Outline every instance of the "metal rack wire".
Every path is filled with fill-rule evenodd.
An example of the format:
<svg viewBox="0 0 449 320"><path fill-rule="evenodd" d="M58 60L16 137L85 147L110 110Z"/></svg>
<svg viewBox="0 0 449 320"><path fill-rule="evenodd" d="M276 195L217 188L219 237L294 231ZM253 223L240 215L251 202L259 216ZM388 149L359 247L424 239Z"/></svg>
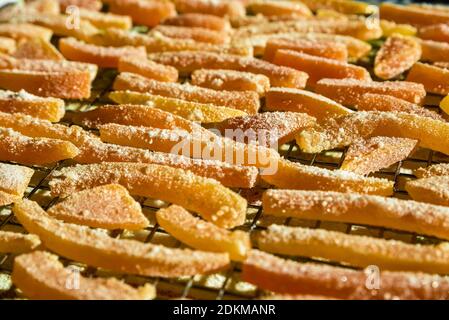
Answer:
<svg viewBox="0 0 449 320"><path fill-rule="evenodd" d="M79 268L83 275L92 277L113 276L119 277L129 284L138 285L148 282L156 285L159 298L228 299L250 299L259 297L264 294L255 287L240 280L241 267L240 263L233 263L230 268L222 273L208 276L197 276L185 278L167 279L115 274L63 259L64 265L73 265ZM420 236L416 234L376 227L372 227L342 223L311 221L289 218L276 218L264 215L260 202L260 196L263 189L256 188L251 190L236 190L243 196L247 198L249 203L246 223L238 229L248 231L253 237L271 223L335 230L353 234L362 234L390 239L396 239L411 243L438 243L438 239ZM414 155L392 167L384 170L374 175L394 180L394 197L407 198L407 194L403 187L406 179L415 179L410 170L418 167L427 166L434 163L448 162L449 158L436 154L431 151L420 149ZM159 227L154 218L154 214L161 206L166 205L152 199L138 198L145 213L151 222L151 226L142 232L132 234L128 231L116 230L112 232L111 236L122 238L134 238L150 243L162 243L170 246L177 247L182 245ZM280 152L287 159L305 164L334 169L339 168L345 156L346 150L337 150L329 151L318 154L303 154L295 144L281 146ZM59 199L48 198L48 183L50 173L68 164L63 161L51 167L32 167L36 171L25 197L39 202L46 209ZM105 102L105 94L111 90L113 77L110 70L102 70L94 82L93 87L93 96L90 101L82 104L74 103L69 104L68 109L74 111L84 111L93 105ZM10 280L14 255L0 255L0 298L17 298L21 296ZM14 219L10 206L0 208L0 230L15 230L19 232L24 231L20 224ZM320 263L341 265L332 261L314 260ZM312 259L298 258L299 261L309 261ZM70 120L66 120L67 124L71 125Z"/></svg>

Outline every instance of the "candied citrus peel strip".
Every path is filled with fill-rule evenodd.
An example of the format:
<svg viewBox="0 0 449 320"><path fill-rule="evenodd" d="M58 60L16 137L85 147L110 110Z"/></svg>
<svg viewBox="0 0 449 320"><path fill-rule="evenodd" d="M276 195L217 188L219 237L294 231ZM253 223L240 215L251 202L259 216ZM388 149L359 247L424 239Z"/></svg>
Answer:
<svg viewBox="0 0 449 320"><path fill-rule="evenodd" d="M407 244L401 241L380 239L366 236L350 235L340 232L317 229L271 225L267 230L262 232L258 238L258 244L260 249L268 252L285 255L308 257L318 257L333 261L347 263L353 266L365 268L371 265L377 265L381 270L404 271L417 271L431 273L446 273L449 267L448 262L448 243L443 243L436 245Z"/></svg>
<svg viewBox="0 0 449 320"><path fill-rule="evenodd" d="M266 44L263 58L268 61L273 61L274 58L277 51L282 49L291 50L325 58L341 61L346 61L348 58L348 52L347 45L342 42L333 42L329 40L312 39L304 38L279 38L275 37L269 39Z"/></svg>
<svg viewBox="0 0 449 320"><path fill-rule="evenodd" d="M160 82L155 80L148 79L141 76L125 72L119 74L115 80L113 86L114 90L129 90L185 100L202 103L208 103L220 106L225 106L244 111L250 114L257 113L260 106L259 96L254 92L228 91L220 91L194 86L184 84Z"/></svg>
<svg viewBox="0 0 449 320"><path fill-rule="evenodd" d="M170 38L191 39L195 41L208 43L215 44L224 44L229 43L230 39L229 35L226 33L198 27L173 26L165 25L159 25L154 28L150 30L149 34L152 35L158 33Z"/></svg>
<svg viewBox="0 0 449 320"><path fill-rule="evenodd" d="M281 111L304 112L316 118L319 123L329 118L337 117L342 115L346 115L353 112L349 109L332 100L318 94L308 91L299 89L287 88L272 88L266 93L265 109L272 111L278 110Z"/></svg>
<svg viewBox="0 0 449 320"><path fill-rule="evenodd" d="M313 45L309 49L316 52L315 46L318 50L320 47L319 43L323 42L330 43L337 43L344 44L347 49L347 55L352 60L357 60L367 55L371 49L371 45L358 39L348 36L320 33L305 33L292 32L288 33L273 33L258 35L253 35L233 38L234 43L242 45L250 45L254 47L254 53L258 55L264 55L268 42L272 41L280 44L274 39L285 39L289 45L288 49L292 49L290 43L294 43L297 41L307 41ZM311 54L313 52L307 52Z"/></svg>
<svg viewBox="0 0 449 320"><path fill-rule="evenodd" d="M27 39L24 38L17 41L17 47L13 54L15 58L39 59L58 60L64 60L64 56L48 41L39 38Z"/></svg>
<svg viewBox="0 0 449 320"><path fill-rule="evenodd" d="M374 72L380 79L393 79L412 67L421 57L421 46L416 38L403 36L398 34L394 34L385 41L376 55L374 65Z"/></svg>
<svg viewBox="0 0 449 320"><path fill-rule="evenodd" d="M353 173L340 170L336 170L332 171L327 169L310 166L302 165L298 163L294 163L284 159L278 161L277 170L274 174L262 174L261 177L267 182L277 187L282 188L310 190L328 190L344 192L353 192L386 196L392 195L393 191L393 182L385 179L366 177Z"/></svg>
<svg viewBox="0 0 449 320"><path fill-rule="evenodd" d="M39 38L46 41L50 41L53 33L50 29L32 24L26 23L2 23L0 26L0 36L12 38L18 40L22 38L29 38L27 39Z"/></svg>
<svg viewBox="0 0 449 320"><path fill-rule="evenodd" d="M354 79L364 81L370 81L371 79L369 72L365 68L344 62L339 61L332 59L324 58L290 50L281 49L276 51L273 61L274 64L288 67L307 73L309 77L307 85L312 86L318 81L325 78L340 79Z"/></svg>
<svg viewBox="0 0 449 320"><path fill-rule="evenodd" d="M264 146L277 148L281 145L290 141L294 140L294 135L307 127L310 127L316 124L315 119L307 114L294 112L265 112L250 116L238 117L231 118L215 125L215 126L225 137L227 132L241 130L242 136L237 135L233 137L235 140L240 141L246 138L244 142L257 143Z"/></svg>
<svg viewBox="0 0 449 320"><path fill-rule="evenodd" d="M270 79L264 75L232 70L216 69L200 69L194 71L191 76L191 84L216 90L241 91L253 91L259 94L259 96L264 96L266 91L270 88Z"/></svg>
<svg viewBox="0 0 449 320"><path fill-rule="evenodd" d="M190 171L199 176L209 178L215 179L225 186L239 188L253 188L258 180L258 168L251 166L245 166L235 165L216 160L193 159L185 156L152 151L136 148L103 143L97 139L87 139L81 147L81 154L75 158L76 162L85 164L107 162L132 162L165 165Z"/></svg>
<svg viewBox="0 0 449 320"><path fill-rule="evenodd" d="M437 176L430 177L414 180L407 181L405 185L405 190L407 191L411 198L417 201L429 203L437 205L445 206L449 206L449 195L448 191L449 183L449 176L441 175Z"/></svg>
<svg viewBox="0 0 449 320"><path fill-rule="evenodd" d="M449 62L449 43L445 42L440 42L429 40L421 40L422 56L422 60L434 62Z"/></svg>
<svg viewBox="0 0 449 320"><path fill-rule="evenodd" d="M449 164L445 163L441 163L439 164L435 164L428 167L423 168L419 168L415 170L414 169L414 174L419 178L426 178L436 176L449 176Z"/></svg>
<svg viewBox="0 0 449 320"><path fill-rule="evenodd" d="M430 25L419 29L419 37L426 40L430 40L442 42L449 42L449 26L446 24L436 24L434 25Z"/></svg>
<svg viewBox="0 0 449 320"><path fill-rule="evenodd" d="M246 8L254 14L261 14L265 16L283 16L281 17L290 16L293 18L299 16L312 16L312 13L308 7L304 4L300 2L290 1L275 1L270 0L266 1L250 1Z"/></svg>
<svg viewBox="0 0 449 320"><path fill-rule="evenodd" d="M102 7L102 2L98 0L58 0L59 4L60 4L61 12L65 12L67 7L71 5L74 5L80 8L82 8L93 11L100 11Z"/></svg>
<svg viewBox="0 0 449 320"><path fill-rule="evenodd" d="M37 248L41 243L38 236L31 234L23 234L14 232L4 231L0 231L0 253L23 253L31 251Z"/></svg>
<svg viewBox="0 0 449 320"><path fill-rule="evenodd" d="M370 299L402 299L406 300L417 299L448 299L449 281L444 277L421 273L390 271L382 271L379 281L383 284L377 289L370 289L365 285L370 276L363 271L321 264L309 263L304 263L283 259L258 250L252 250L243 264L242 279L263 289L285 294L297 294L320 295L343 299L365 300Z"/></svg>
<svg viewBox="0 0 449 320"><path fill-rule="evenodd" d="M131 17L124 15L116 15L118 14L100 12L89 10L83 8L79 8L79 15L82 20L86 20L96 27L102 29L112 28L116 28L128 30L132 27L132 21Z"/></svg>
<svg viewBox="0 0 449 320"><path fill-rule="evenodd" d="M169 207L161 209L156 213L157 222L163 229L182 242L196 249L215 252L225 252L229 253L231 260L243 261L251 246L250 238L248 233L241 231L230 231L220 228L213 224L195 217L183 208L179 206L173 205Z"/></svg>
<svg viewBox="0 0 449 320"><path fill-rule="evenodd" d="M121 104L143 104L163 110L191 121L203 123L213 123L220 122L226 119L245 115L248 114L243 111L232 108L210 104L202 103L155 95L145 93L126 91L116 91L109 93L108 97L115 102Z"/></svg>
<svg viewBox="0 0 449 320"><path fill-rule="evenodd" d="M449 208L410 200L405 200L368 195L322 191L274 190L267 190L262 198L264 213L275 216L327 221L341 222L375 226L407 231L441 238L449 241Z"/></svg>
<svg viewBox="0 0 449 320"><path fill-rule="evenodd" d="M280 157L276 150L254 144L246 144L238 141L234 141L231 137L221 137L199 131L189 133L184 130L174 130L129 126L110 123L100 127L100 134L102 141L125 146L148 149L155 151L184 155L189 157L222 161L237 165L254 166L266 170L275 169L277 162Z"/></svg>
<svg viewBox="0 0 449 320"><path fill-rule="evenodd" d="M86 227L62 222L51 217L35 202L28 200L24 200L14 205L13 210L16 217L27 230L38 235L46 247L59 255L96 267L107 269L118 272L151 276L172 277L212 273L227 267L229 263L228 254L203 252L184 249L176 249L141 242L134 240L127 240L111 238L103 232Z"/></svg>
<svg viewBox="0 0 449 320"><path fill-rule="evenodd" d="M168 25L180 26L189 27L196 27L208 29L216 31L225 32L229 32L231 28L229 21L225 18L220 17L213 15L202 13L184 13L164 20L163 24Z"/></svg>
<svg viewBox="0 0 449 320"><path fill-rule="evenodd" d="M159 80L157 81L176 82L178 79L178 71L174 67L163 65L141 57L129 56L123 56L119 59L117 68L119 72L129 72L141 75L150 79Z"/></svg>
<svg viewBox="0 0 449 320"><path fill-rule="evenodd" d="M424 100L426 93L423 85L418 83L403 81L387 81L383 82L369 81L361 81L353 79L323 79L318 81L314 91L317 93L323 95L344 105L351 106L355 105L359 100L363 94L370 93L389 95L401 99L417 104L421 104Z"/></svg>
<svg viewBox="0 0 449 320"><path fill-rule="evenodd" d="M146 227L150 224L143 214L139 203L134 200L123 186L114 184L109 184L81 191L73 194L50 208L47 212L52 217L71 223L89 226L90 227L108 229L119 229L138 230Z"/></svg>
<svg viewBox="0 0 449 320"><path fill-rule="evenodd" d="M411 82L415 82L423 85L426 91L429 92L441 95L445 95L449 94L449 70L435 66L418 62L412 67L407 76L406 80Z"/></svg>
<svg viewBox="0 0 449 320"><path fill-rule="evenodd" d="M60 99L49 97L46 98L33 95L23 90L16 93L11 91L4 90L0 90L0 112L13 113L20 113L29 115L36 118L47 120L53 122L59 122L65 114L64 101Z"/></svg>
<svg viewBox="0 0 449 320"><path fill-rule="evenodd" d="M444 121L443 117L436 112L428 109L424 107L392 96L380 94L371 93L367 93L362 95L355 105L356 109L360 111L385 111L402 112L430 118Z"/></svg>
<svg viewBox="0 0 449 320"><path fill-rule="evenodd" d="M357 141L349 147L345 155L344 161L341 163L340 169L353 172L358 174L365 175L372 173L384 168L387 168L392 165L407 158L415 149L418 143L417 140L405 138L387 137L375 137L365 140Z"/></svg>
<svg viewBox="0 0 449 320"><path fill-rule="evenodd" d="M0 163L0 206L7 205L14 202L23 197L25 191L34 173L33 169L27 167L3 163Z"/></svg>
<svg viewBox="0 0 449 320"><path fill-rule="evenodd" d="M0 161L11 161L28 165L41 165L53 163L61 160L73 158L79 153L79 149L69 142L60 140L44 138L31 138L9 128L0 128Z"/></svg>
<svg viewBox="0 0 449 320"><path fill-rule="evenodd" d="M449 154L449 143L446 143L449 132L449 124L445 122L412 114L397 112L384 112L372 111L366 112L358 112L333 120L333 119L323 124L323 128L314 128L306 129L299 134L296 139L299 146L305 152L318 152L339 147L347 146L362 138L367 138L375 136L384 136L406 138L414 139L419 141L419 146L447 154Z"/></svg>
<svg viewBox="0 0 449 320"><path fill-rule="evenodd" d="M182 129L188 132L192 132L196 130L206 133L206 129L193 122L159 109L144 105L129 105L123 104L121 105L103 105L89 111L75 114L73 118L74 122L90 128L99 128L102 124L114 123L126 125L141 126L168 129Z"/></svg>
<svg viewBox="0 0 449 320"><path fill-rule="evenodd" d="M150 35L113 28L109 28L91 36L85 39L86 42L104 46L144 46L148 53L179 51L201 51L231 54L246 56L253 56L253 50L251 46L242 44L237 44L231 46L227 44L223 45L219 45L195 41L191 39L183 39L171 38L164 36L161 34L154 34Z"/></svg>
<svg viewBox="0 0 449 320"><path fill-rule="evenodd" d="M61 52L67 59L95 64L101 67L108 68L118 68L119 60L122 56L130 56L137 57L144 60L146 56L146 51L144 47L133 47L129 46L117 47L104 47L85 43L74 38L63 38L59 40L59 48Z"/></svg>
<svg viewBox="0 0 449 320"><path fill-rule="evenodd" d="M152 55L151 59L159 63L170 65L176 67L180 73L188 74L198 69L226 69L262 74L268 77L272 86L280 86L302 88L305 86L308 77L306 73L282 66L278 66L266 61L250 57L243 57L235 55L213 53L211 52L197 52L182 51L178 52L165 52Z"/></svg>
<svg viewBox="0 0 449 320"><path fill-rule="evenodd" d="M377 7L368 3L363 2L359 1L335 0L302 0L302 2L308 6L311 10L316 11L320 9L329 9L338 12L346 14L371 14L377 12Z"/></svg>
<svg viewBox="0 0 449 320"><path fill-rule="evenodd" d="M151 164L125 163L103 163L99 164L81 165L62 169L54 173L50 182L52 194L62 196L68 195L73 192L100 185L115 183L123 185L131 194L158 199L175 203L200 214L204 218L220 226L228 228L243 224L246 212L246 200L214 180L201 177L187 171L166 166Z"/></svg>
<svg viewBox="0 0 449 320"><path fill-rule="evenodd" d="M380 11L380 15L382 19L390 20L399 23L403 23L415 25L429 25L439 23L445 23L449 22L449 13L441 11L437 11L420 8L411 6L407 6L390 3L382 3L379 7Z"/></svg>
<svg viewBox="0 0 449 320"><path fill-rule="evenodd" d="M379 39L382 35L382 30L379 23L368 22L365 17L351 20L321 19L310 20L312 19L280 21L270 22L242 27L236 30L234 37L242 37L256 35L276 33L288 33L292 32L305 33L324 33L350 36L365 41L373 39Z"/></svg>
<svg viewBox="0 0 449 320"><path fill-rule="evenodd" d="M244 4L240 1L236 0L224 1L214 1L192 0L172 0L176 7L176 10L180 13L201 13L219 16L223 17L226 16L232 17L245 15L245 9Z"/></svg>
<svg viewBox="0 0 449 320"><path fill-rule="evenodd" d="M176 15L175 6L169 1L155 1L133 0L108 0L109 8L110 12L121 15L130 16L134 23L151 27L155 26L165 19Z"/></svg>
<svg viewBox="0 0 449 320"><path fill-rule="evenodd" d="M147 300L155 298L156 293L155 287L149 283L141 287L135 288L123 282L113 278L88 278L80 275L77 279L78 290L70 288L68 281L74 277L74 270L68 268L64 268L63 264L58 261L58 257L48 252L41 251L37 251L29 254L25 254L15 258L13 267L12 280L25 296L31 299L48 300L101 300L105 299L110 300Z"/></svg>
<svg viewBox="0 0 449 320"><path fill-rule="evenodd" d="M383 36L388 37L393 35L394 34L400 34L406 36L415 36L417 33L417 28L409 24L398 24L392 21L385 20L381 19L383 20L380 20L380 25L382 29L383 32Z"/></svg>

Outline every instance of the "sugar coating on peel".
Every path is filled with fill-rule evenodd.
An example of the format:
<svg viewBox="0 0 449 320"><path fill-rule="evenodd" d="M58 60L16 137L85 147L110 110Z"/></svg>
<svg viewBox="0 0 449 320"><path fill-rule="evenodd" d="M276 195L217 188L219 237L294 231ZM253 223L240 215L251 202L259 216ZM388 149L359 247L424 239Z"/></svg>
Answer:
<svg viewBox="0 0 449 320"><path fill-rule="evenodd" d="M121 73L115 80L113 86L114 90L129 90L185 100L202 103L208 103L220 106L225 106L241 110L251 114L257 113L260 107L259 97L256 92L224 91L219 91L186 84L161 82L145 78L141 76L129 73Z"/></svg>
<svg viewBox="0 0 449 320"><path fill-rule="evenodd" d="M213 15L222 17L229 16L227 17L244 16L245 14L245 8L244 4L240 1L235 0L227 1L205 0L174 0L174 2L176 9L179 13L201 13Z"/></svg>
<svg viewBox="0 0 449 320"><path fill-rule="evenodd" d="M34 170L30 168L22 166L4 163L0 163L0 191L10 193L14 195L21 196L23 195L34 173Z"/></svg>
<svg viewBox="0 0 449 320"><path fill-rule="evenodd" d="M216 90L255 91L261 96L264 96L266 91L270 88L270 79L264 75L232 70L216 69L200 69L194 71L191 76L191 81L193 85L204 87Z"/></svg>
<svg viewBox="0 0 449 320"><path fill-rule="evenodd" d="M328 118L332 118L352 113L353 111L332 100L324 96L308 91L299 89L287 88L282 88L276 87L269 90L266 95L265 108L271 111L277 110L280 111L289 111L306 113L316 118L318 122L324 121Z"/></svg>
<svg viewBox="0 0 449 320"><path fill-rule="evenodd" d="M131 126L126 126L115 124L108 124L100 127L100 134L102 141L111 143L139 148L149 149L155 151L177 154L197 158L222 161L237 165L254 166L260 168L269 168L276 164L279 157L277 150L254 144L246 144L239 141L232 140L231 137L222 137L209 133L205 135L201 132L195 132L189 133L184 130L172 130Z"/></svg>
<svg viewBox="0 0 449 320"><path fill-rule="evenodd" d="M32 24L28 23L5 23L0 25L0 36L12 38L17 40L23 38L40 38L48 42L52 36L52 32L50 29Z"/></svg>
<svg viewBox="0 0 449 320"><path fill-rule="evenodd" d="M350 145L345 155L344 161L341 163L340 169L357 173L357 174L366 175L388 167L407 158L415 149L419 141L407 138L385 137L378 137L380 136L358 141Z"/></svg>
<svg viewBox="0 0 449 320"><path fill-rule="evenodd" d="M442 175L444 176L436 176L414 180L408 181L405 186L405 189L409 194L411 198L417 201L429 203L437 205L445 206L449 206L449 194L448 190L449 184L449 176Z"/></svg>
<svg viewBox="0 0 449 320"><path fill-rule="evenodd" d="M88 139L80 148L81 154L74 159L79 163L87 164L91 163L112 162L125 162L150 163L169 166L190 171L199 176L215 179L225 186L239 188L253 188L258 180L259 173L257 168L252 166L240 166L216 160L194 159L185 156L159 152L154 152L143 149L104 143L97 139Z"/></svg>
<svg viewBox="0 0 449 320"><path fill-rule="evenodd" d="M412 67L421 57L421 46L416 38L403 36L395 34L387 38L387 39L376 54L374 65L374 73L379 77L383 79L391 79L401 74Z"/></svg>
<svg viewBox="0 0 449 320"><path fill-rule="evenodd" d="M117 68L119 72L129 72L139 74L150 79L159 80L157 81L176 82L178 79L178 71L173 67L160 64L147 59L143 59L139 57L129 56L121 56L118 62Z"/></svg>
<svg viewBox="0 0 449 320"><path fill-rule="evenodd" d="M264 59L271 62L274 58L277 51L283 49L291 50L325 58L341 61L346 61L348 58L348 50L345 43L323 39L293 38L275 38L277 37L268 39L265 48L264 55Z"/></svg>
<svg viewBox="0 0 449 320"><path fill-rule="evenodd" d="M108 13L100 12L89 10L83 8L79 8L79 13L81 19L89 21L93 25L98 28L102 29L113 28L118 28L126 30L130 29L132 26L132 21L131 17L124 15L117 15L112 13Z"/></svg>
<svg viewBox="0 0 449 320"><path fill-rule="evenodd" d="M68 279L73 278L74 271L69 268L64 268L63 264L58 261L58 257L48 252L40 251L36 251L32 253L21 255L15 259L12 276L13 283L23 292L25 296L31 299L83 300L149 300L155 297L155 289L153 285L149 284L136 288L114 278L89 278L81 276L77 279L80 290L74 290L68 287Z"/></svg>
<svg viewBox="0 0 449 320"><path fill-rule="evenodd" d="M13 232L5 231L0 231L0 253L23 253L31 251L37 248L41 243L38 236L31 234L25 234Z"/></svg>
<svg viewBox="0 0 449 320"><path fill-rule="evenodd" d="M288 33L292 32L305 33L320 33L350 36L362 40L378 39L382 35L382 31L380 25L370 24L366 22L366 19L355 19L346 21L342 20L328 20L318 19L312 20L308 19L306 20L300 20L278 21L241 27L235 33L235 37L237 37L275 33Z"/></svg>
<svg viewBox="0 0 449 320"><path fill-rule="evenodd" d="M154 164L122 163L99 163L101 164L80 165L64 168L53 173L49 184L53 195L65 196L77 191L101 185L113 183L123 185L133 195L153 198L175 203L200 214L204 218L220 226L230 228L244 223L247 205L246 200L215 180L201 177L185 170Z"/></svg>
<svg viewBox="0 0 449 320"><path fill-rule="evenodd" d="M49 97L46 98L37 96L29 93L24 90L20 90L19 92L15 92L6 90L0 90L0 112L15 113L22 113L38 118L54 122L58 122L65 115L64 101L60 99Z"/></svg>
<svg viewBox="0 0 449 320"><path fill-rule="evenodd" d="M371 265L376 265L382 270L407 271L418 271L430 273L446 273L449 267L448 258L447 243L432 245L409 244L401 241L389 240L357 235L350 235L340 232L317 229L313 229L298 227L291 227L279 225L270 225L267 230L262 232L258 238L259 249L269 252L284 255L308 257L318 257L329 260L347 263L353 266L365 268Z"/></svg>
<svg viewBox="0 0 449 320"><path fill-rule="evenodd" d="M205 103L200 103L179 99L137 92L127 91L114 91L109 94L108 97L115 102L121 104L141 104L160 109L194 122L207 123L217 123L229 118L247 115L246 112L232 108Z"/></svg>
<svg viewBox="0 0 449 320"><path fill-rule="evenodd" d="M45 246L52 251L64 257L92 266L106 269L117 272L151 276L172 277L211 273L226 268L230 262L227 254L169 248L161 245L155 245L134 240L117 239L111 237L100 230L63 222L50 217L37 203L29 200L24 200L14 205L13 212L22 225L30 232L38 235Z"/></svg>
<svg viewBox="0 0 449 320"><path fill-rule="evenodd" d="M114 123L126 125L152 127L164 129L182 129L188 132L198 131L205 134L205 135L210 133L196 123L190 121L157 108L153 108L145 105L140 105L122 104L120 105L103 105L90 111L76 114L73 119L74 122L92 128L99 128L102 124Z"/></svg>
<svg viewBox="0 0 449 320"><path fill-rule="evenodd" d="M273 33L257 35L253 35L233 38L233 42L243 45L253 45L255 54L264 54L267 47L268 41L276 39L286 39L290 42L295 40L290 39L307 40L312 43L316 43L319 49L318 42L332 42L346 45L348 57L351 59L356 60L367 55L371 49L371 45L358 39L348 36L320 33L309 33L291 32L289 33Z"/></svg>
<svg viewBox="0 0 449 320"><path fill-rule="evenodd" d="M294 163L284 159L278 161L277 171L273 174L261 175L262 179L271 184L279 188L284 188L306 190L328 190L344 192L354 192L368 194L373 194L387 196L393 194L393 182L385 179L366 177L350 172L341 170L330 170L322 168Z"/></svg>
<svg viewBox="0 0 449 320"><path fill-rule="evenodd" d="M55 139L41 138L31 138L9 128L0 128L0 160L5 161L11 161L27 165L41 165L53 163L61 160L73 158L79 153L79 149L69 142Z"/></svg>
<svg viewBox="0 0 449 320"><path fill-rule="evenodd" d="M442 163L440 164L435 164L428 167L423 168L419 168L414 171L414 174L419 178L424 178L436 176L449 176L449 164L447 163Z"/></svg>
<svg viewBox="0 0 449 320"><path fill-rule="evenodd" d="M119 229L138 230L146 227L150 224L143 214L139 203L134 200L122 185L109 184L77 192L60 202L50 208L47 213L51 216L66 222L89 226L89 227L109 229Z"/></svg>
<svg viewBox="0 0 449 320"><path fill-rule="evenodd" d="M268 190L263 196L263 207L266 214L284 217L294 217L304 219L343 222L383 227L401 230L438 237L444 239L449 239L449 208L415 201L381 197L372 195L354 194L325 191L274 190Z"/></svg>
<svg viewBox="0 0 449 320"><path fill-rule="evenodd" d="M77 126L64 126L66 125L52 123L47 120L37 119L27 115L17 114L9 114L0 112L0 127L10 128L24 135L37 138L38 137L68 141L72 143L77 147L81 147L87 139L95 139L99 140L99 138Z"/></svg>
<svg viewBox="0 0 449 320"><path fill-rule="evenodd" d="M196 13L187 13L183 14L180 14L174 17L169 18L164 20L163 24L168 25L180 26L189 27L196 27L208 29L223 32L229 32L231 28L230 24L228 19L208 14Z"/></svg>
<svg viewBox="0 0 449 320"><path fill-rule="evenodd" d="M385 136L414 139L419 141L419 146L447 154L449 154L449 143L446 143L449 132L449 124L445 122L421 116L399 112L392 112L365 111L354 113L350 115L327 121L321 128L317 127L303 130L296 138L297 143L304 152L319 152L349 145L360 139L364 139L376 136Z"/></svg>
<svg viewBox="0 0 449 320"><path fill-rule="evenodd" d="M225 69L262 74L269 78L271 86L280 86L287 87L304 88L308 77L306 73L286 67L276 65L269 62L251 57L244 57L236 55L226 54L221 54L209 52L200 52L181 51L177 52L165 52L152 55L151 59L156 62L173 66L181 73L187 74L199 69Z"/></svg>
<svg viewBox="0 0 449 320"><path fill-rule="evenodd" d="M444 277L421 273L405 272L383 271L380 275L381 286L377 289L370 290L365 284L368 276L363 270L356 270L315 263L301 263L290 260L286 260L258 250L252 250L243 265L243 272L242 277L244 281L254 284L263 289L285 294L302 294L321 295L344 299L366 300L371 299L382 299L386 300L401 299L407 300L418 299L448 299L449 281Z"/></svg>
<svg viewBox="0 0 449 320"><path fill-rule="evenodd" d="M17 45L16 49L12 55L17 58L37 59L60 60L64 60L63 56L50 42L43 40L39 38L35 38L31 39L21 39L17 41Z"/></svg>
<svg viewBox="0 0 449 320"><path fill-rule="evenodd" d="M246 56L253 56L253 50L251 46L242 44L230 45L228 44L220 45L200 42L189 39L170 38L158 33L156 33L151 35L125 31L115 28L111 28L103 31L102 33L93 35L86 39L87 42L105 46L121 46L125 45L130 46L144 46L148 53L166 52L175 51L201 51L231 54Z"/></svg>
<svg viewBox="0 0 449 320"><path fill-rule="evenodd" d="M237 140L245 142L254 143L268 147L273 147L277 149L279 145L286 143L294 139L295 134L308 127L314 126L316 123L315 119L307 114L294 112L265 112L250 116L232 118L215 125L225 137L227 130L242 130L242 135L233 137Z"/></svg>
<svg viewBox="0 0 449 320"><path fill-rule="evenodd" d="M367 93L362 95L355 105L356 109L360 111L383 111L402 112L430 118L437 120L445 121L441 115L434 111L428 109L424 107L389 95L371 93Z"/></svg>
<svg viewBox="0 0 449 320"><path fill-rule="evenodd" d="M119 60L122 56L128 56L139 57L143 60L146 56L146 51L143 46L139 47L126 46L116 47L108 47L89 44L70 37L71 38L63 38L59 40L59 48L61 52L67 59L95 64L100 67L109 68L117 68Z"/></svg>
<svg viewBox="0 0 449 320"><path fill-rule="evenodd" d="M423 85L408 81L386 81L382 82L370 81L361 81L353 79L323 79L318 81L315 89L316 93L323 95L344 105L351 106L355 105L363 94L370 93L388 95L417 104L421 104L426 96L426 92Z"/></svg>
<svg viewBox="0 0 449 320"><path fill-rule="evenodd" d="M229 43L230 39L229 35L224 32L220 32L204 28L196 27L173 26L165 25L159 25L154 28L150 30L149 35L159 33L165 36L170 38L191 39L195 41L208 43L215 44L224 44Z"/></svg>
<svg viewBox="0 0 449 320"><path fill-rule="evenodd" d="M370 81L371 77L369 73L365 68L344 62L326 58L310 55L305 53L282 49L276 51L273 61L274 64L289 67L304 72L309 75L308 84L310 86L314 86L316 82L322 79L355 79L363 81Z"/></svg>
<svg viewBox="0 0 449 320"><path fill-rule="evenodd" d="M249 234L242 231L230 231L220 228L213 224L200 219L194 216L180 206L173 205L167 208L160 209L156 214L157 221L163 229L179 240L196 249L215 252L228 252L232 260L243 261L247 253L251 248L251 244Z"/></svg>

